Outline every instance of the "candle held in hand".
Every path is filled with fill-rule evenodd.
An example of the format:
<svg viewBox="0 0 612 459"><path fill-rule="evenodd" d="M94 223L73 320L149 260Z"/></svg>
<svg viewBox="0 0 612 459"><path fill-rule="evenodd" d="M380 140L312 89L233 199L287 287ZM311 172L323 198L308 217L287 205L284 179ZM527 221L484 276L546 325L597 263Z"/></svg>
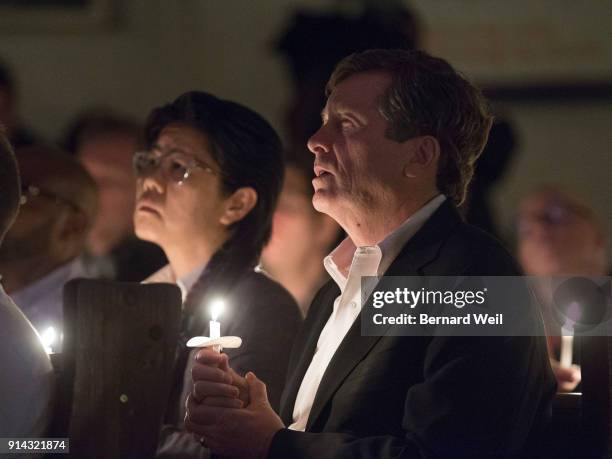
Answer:
<svg viewBox="0 0 612 459"><path fill-rule="evenodd" d="M220 322L217 320L221 314L224 307L224 302L221 300L216 300L212 302L210 310L212 320L210 321L209 326L209 335L211 339L219 338L221 337L220 326ZM221 345L215 345L212 349L216 352L221 352Z"/></svg>
<svg viewBox="0 0 612 459"><path fill-rule="evenodd" d="M561 367L570 368L572 364L573 356L573 351L574 327L575 323L570 319L568 318L562 328L561 344L560 353L560 363Z"/></svg>

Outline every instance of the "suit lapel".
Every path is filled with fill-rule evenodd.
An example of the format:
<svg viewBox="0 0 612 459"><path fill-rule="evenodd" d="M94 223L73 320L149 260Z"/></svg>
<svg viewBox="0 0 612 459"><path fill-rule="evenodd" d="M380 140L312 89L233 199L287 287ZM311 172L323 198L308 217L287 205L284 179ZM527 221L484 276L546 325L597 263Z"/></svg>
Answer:
<svg viewBox="0 0 612 459"><path fill-rule="evenodd" d="M442 243L461 221L457 211L447 200L440 207L417 233L404 247L384 275L389 276L409 276L422 275L424 268L438 257ZM323 376L313 403L306 428L308 432L320 415L323 409L343 382L357 365L365 358L382 336L361 336L361 313L356 319L334 355ZM311 352L305 366L300 369L299 380L291 401L294 402L302 378L312 358ZM324 320L314 337L315 344L323 327L328 320ZM331 313L331 308L326 317ZM293 378L294 383L298 378Z"/></svg>

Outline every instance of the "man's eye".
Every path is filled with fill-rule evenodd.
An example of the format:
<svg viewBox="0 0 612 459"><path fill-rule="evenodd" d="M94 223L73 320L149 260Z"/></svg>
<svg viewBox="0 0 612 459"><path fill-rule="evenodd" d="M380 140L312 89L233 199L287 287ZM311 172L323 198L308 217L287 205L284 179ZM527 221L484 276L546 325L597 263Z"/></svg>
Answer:
<svg viewBox="0 0 612 459"><path fill-rule="evenodd" d="M346 120L341 120L341 123L340 123L343 130L351 129L355 126L353 122L350 120L344 119Z"/></svg>

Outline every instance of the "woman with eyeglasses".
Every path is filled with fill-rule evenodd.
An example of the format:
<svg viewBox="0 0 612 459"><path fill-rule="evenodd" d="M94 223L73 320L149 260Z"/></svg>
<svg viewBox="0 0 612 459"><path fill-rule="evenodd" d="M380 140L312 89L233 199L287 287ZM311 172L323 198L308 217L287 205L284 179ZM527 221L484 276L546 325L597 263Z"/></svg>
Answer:
<svg viewBox="0 0 612 459"><path fill-rule="evenodd" d="M134 168L137 179L137 199L134 218L137 237L159 244L170 263L147 281L176 282L183 294L184 317L173 391L166 420L173 427L165 426L162 432L158 457L205 457L207 453L192 435L182 430L185 399L191 391L191 366L195 355L185 347L185 341L195 335L209 335L210 308L213 301L222 300L226 306L220 318L222 335L239 335L244 341L240 348L225 351L237 372L252 370L269 383L267 389L272 403L278 407L288 361L288 352L301 321L298 306L286 290L256 269L262 249L270 237L273 212L282 186L283 167L280 141L272 127L258 114L238 104L201 92L188 92L171 103L152 110L145 127L146 151L135 153Z"/></svg>

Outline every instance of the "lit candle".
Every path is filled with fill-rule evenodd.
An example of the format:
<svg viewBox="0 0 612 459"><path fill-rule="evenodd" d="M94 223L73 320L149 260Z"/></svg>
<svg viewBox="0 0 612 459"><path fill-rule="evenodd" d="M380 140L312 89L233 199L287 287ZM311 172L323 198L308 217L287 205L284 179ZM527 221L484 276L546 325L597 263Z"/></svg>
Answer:
<svg viewBox="0 0 612 459"><path fill-rule="evenodd" d="M562 333L568 333L568 335L564 334L561 338L560 359L560 363L561 367L569 368L572 364L573 356L572 357L573 349L573 330L569 329L564 329Z"/></svg>
<svg viewBox="0 0 612 459"><path fill-rule="evenodd" d="M581 305L577 302L571 302L567 311L567 317L563 326L562 331L560 353L560 363L561 367L570 368L572 364L573 354L574 326L581 316Z"/></svg>
<svg viewBox="0 0 612 459"><path fill-rule="evenodd" d="M235 349L240 347L242 343L242 338L235 336L221 336L220 322L217 320L225 307L225 301L218 299L211 302L209 310L212 319L209 323L209 336L195 336L189 339L185 345L189 348L205 348L212 347L215 352L221 352L222 348Z"/></svg>
<svg viewBox="0 0 612 459"><path fill-rule="evenodd" d="M220 326L220 322L217 320L222 312L225 306L223 300L214 300L211 305L210 311L212 319L209 323L209 337L212 339L221 338ZM212 349L216 352L221 352L221 345L214 345Z"/></svg>
<svg viewBox="0 0 612 459"><path fill-rule="evenodd" d="M53 348L52 346L55 342L57 338L57 334L54 327L50 326L41 334L40 338L47 354L53 354Z"/></svg>

